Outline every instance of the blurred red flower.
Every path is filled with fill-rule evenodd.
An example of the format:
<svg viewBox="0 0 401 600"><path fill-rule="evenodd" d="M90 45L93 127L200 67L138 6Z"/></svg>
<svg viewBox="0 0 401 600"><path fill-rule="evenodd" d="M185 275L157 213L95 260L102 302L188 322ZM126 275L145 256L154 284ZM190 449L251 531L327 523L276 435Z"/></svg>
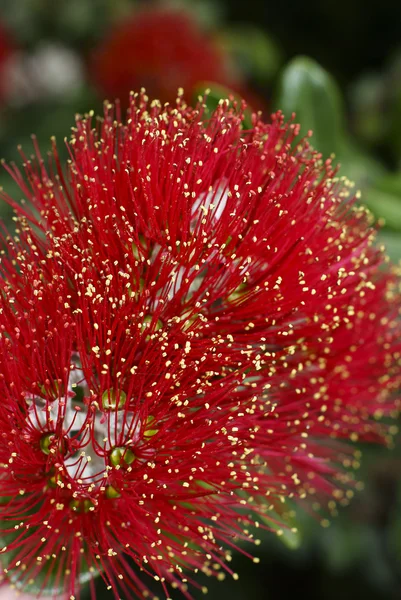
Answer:
<svg viewBox="0 0 401 600"><path fill-rule="evenodd" d="M0 23L0 100L3 100L7 93L7 67L8 61L15 51L16 47L11 35L5 27Z"/></svg>
<svg viewBox="0 0 401 600"><path fill-rule="evenodd" d="M252 525L275 529L292 515L286 503L326 497L332 510L346 499L344 488L353 480L344 467L354 462L354 450L345 440L386 441L390 430L376 418L395 411L401 379L400 282L377 247L368 212L358 206L349 188L305 141L297 139L299 128L276 114L268 125L256 119L248 132L242 128L242 113L224 102L206 123L202 105L192 110L179 99L175 108L148 101L144 95L133 96L126 123L110 107L94 129L90 117L79 118L70 145L71 159L65 176L54 148L54 161L48 170L37 149L37 161L25 160L26 179L14 165L8 168L28 200L19 207L3 192L3 197L15 207L18 237L5 236L0 279L0 435L2 558L8 577L20 586L53 586L54 597L79 597L80 582L102 575L118 598L148 593L133 564L154 576L169 596L168 583L186 592L188 582L197 583L191 571L235 575L223 560L240 539L254 541Z"/></svg>
<svg viewBox="0 0 401 600"><path fill-rule="evenodd" d="M116 98L125 99L131 90L145 87L149 95L162 101L175 102L178 88L182 87L189 96L194 92L197 85L202 82L214 82L230 86L236 86L238 76L228 56L213 37L204 31L193 15L187 11L169 8L151 8L135 12L128 20L118 23L96 50L90 65L91 76L102 94L112 100Z"/></svg>

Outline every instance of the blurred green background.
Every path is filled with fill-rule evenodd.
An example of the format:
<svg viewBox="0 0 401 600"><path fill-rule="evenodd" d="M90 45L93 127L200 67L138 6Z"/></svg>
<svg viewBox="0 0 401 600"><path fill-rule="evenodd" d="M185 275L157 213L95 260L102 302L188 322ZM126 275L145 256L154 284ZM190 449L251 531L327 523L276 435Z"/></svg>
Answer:
<svg viewBox="0 0 401 600"><path fill-rule="evenodd" d="M401 260L401 0L385 0L371 4L361 0L321 0L273 2L269 0L173 0L165 1L103 0L0 0L0 156L9 161L20 161L19 144L27 155L32 153L31 134L35 133L45 156L52 135L56 135L62 156L66 156L64 140L73 124L76 112L102 111L102 100L119 98L124 111L129 90L146 86L149 94L171 102L179 85L185 88L187 100L192 101L207 87L211 88L210 106L231 90L266 115L280 107L289 118L294 110L304 132L314 130L314 146L327 157L334 153L343 174L348 176L362 192L362 199L381 223L379 238L394 261ZM233 555L232 569L240 574L239 581L202 581L209 589L209 598L284 600L305 595L310 600L353 599L388 600L401 598L401 440L395 440L395 450L366 448L359 476L366 486L327 528L305 515L299 514L300 536L283 541L272 534L262 533L258 565L238 553ZM5 172L0 173L0 186L17 201L22 195ZM11 227L11 215L6 203L0 204L0 216ZM97 598L112 598L99 580Z"/></svg>

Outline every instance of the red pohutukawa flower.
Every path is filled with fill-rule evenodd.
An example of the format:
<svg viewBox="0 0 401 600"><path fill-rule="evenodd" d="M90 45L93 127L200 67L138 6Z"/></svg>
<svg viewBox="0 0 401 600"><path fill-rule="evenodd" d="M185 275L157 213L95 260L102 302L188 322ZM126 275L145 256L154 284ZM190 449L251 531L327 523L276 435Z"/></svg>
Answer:
<svg viewBox="0 0 401 600"><path fill-rule="evenodd" d="M7 96L9 80L8 79L8 70L9 62L15 53L17 48L9 32L0 21L0 100L2 103Z"/></svg>
<svg viewBox="0 0 401 600"><path fill-rule="evenodd" d="M2 555L8 578L22 588L35 582L37 590L52 587L55 596L79 597L81 583L100 573L117 597L148 593L136 566L159 580L168 596L170 584L185 592L193 571L232 573L223 559L239 540L254 540L252 524L276 530L289 514L287 501L343 503L350 477L345 467L356 459L345 440L385 441L391 432L376 417L394 412L400 379L399 280L377 247L367 211L357 205L347 182L338 178L330 164L298 137L299 127L276 113L268 125L255 118L252 131L242 129L242 110L224 101L208 121L203 118L203 105L189 109L179 97L175 106L164 106L134 94L125 123L109 105L94 129L90 116L78 119L69 147L71 159L64 174L56 150L47 168L36 148L36 158L25 160L25 178L15 166L7 167L25 195L25 204L15 205L17 236L4 235L0 307L0 432Z"/></svg>
<svg viewBox="0 0 401 600"><path fill-rule="evenodd" d="M228 56L209 33L205 32L189 11L163 7L154 7L135 11L129 18L115 26L95 51L90 63L90 70L92 78L102 94L114 99L118 97L125 101L131 91L145 85L148 93L162 101L175 102L177 87L182 86L190 97L201 82L209 81L235 87L239 83L238 76Z"/></svg>

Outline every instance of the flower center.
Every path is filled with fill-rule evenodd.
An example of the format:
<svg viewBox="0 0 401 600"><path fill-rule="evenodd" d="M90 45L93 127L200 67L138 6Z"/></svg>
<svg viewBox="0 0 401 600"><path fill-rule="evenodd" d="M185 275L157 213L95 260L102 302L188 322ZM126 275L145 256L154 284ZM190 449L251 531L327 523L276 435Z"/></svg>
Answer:
<svg viewBox="0 0 401 600"><path fill-rule="evenodd" d="M148 417L146 422L141 422L137 414L129 410L124 390L109 389L104 391L99 402L90 401L90 391L84 375L79 356L74 354L67 389L64 394L55 384L52 388L56 392L51 399L42 385L43 395L31 395L28 399L29 408L27 418L27 426L41 432L40 449L48 457L54 456L58 465L63 464L56 473L53 465L50 470L49 487L64 486L63 475L72 480L85 490L91 492L106 484L111 469L129 468L136 460L148 460L154 453L149 447L142 448L139 458L133 448L140 448L147 440L159 431L155 428L153 417ZM109 499L119 497L119 491L111 485L106 486L106 495ZM72 509L78 512L86 507L78 503Z"/></svg>

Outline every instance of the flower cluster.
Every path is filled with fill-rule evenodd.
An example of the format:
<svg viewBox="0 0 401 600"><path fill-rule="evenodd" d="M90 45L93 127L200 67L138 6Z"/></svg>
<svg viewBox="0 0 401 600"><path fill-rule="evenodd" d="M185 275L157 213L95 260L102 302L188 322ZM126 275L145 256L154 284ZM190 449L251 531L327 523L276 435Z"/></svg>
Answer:
<svg viewBox="0 0 401 600"><path fill-rule="evenodd" d="M178 87L183 86L190 98L202 82L214 82L238 89L240 75L227 53L210 33L204 31L190 11L168 7L150 7L136 11L124 21L117 23L96 49L89 66L93 81L103 94L111 99L119 98L124 100L128 97L130 90L145 86L149 94L163 101L175 102Z"/></svg>
<svg viewBox="0 0 401 600"><path fill-rule="evenodd" d="M78 119L69 145L70 159L64 172L55 147L48 167L36 147L36 158L24 158L25 176L14 166L6 167L25 195L21 206L2 194L15 208L16 235L4 233L0 287L0 433L2 556L8 578L21 588L39 580L38 590L51 584L55 596L79 597L80 584L100 574L117 596L148 593L136 567L152 575L169 595L170 585L186 592L193 571L234 574L224 559L240 540L255 541L252 525L275 529L289 517L288 502L342 504L351 478L346 468L357 459L347 440L386 441L392 431L377 418L395 412L401 378L400 283L377 246L368 213L358 205L348 183L299 136L299 127L276 113L267 125L254 116L253 129L243 130L243 110L224 101L207 121L202 103L192 109L180 98L171 106L149 101L144 92L132 96L126 122L107 104L104 117L93 124L91 115Z"/></svg>

